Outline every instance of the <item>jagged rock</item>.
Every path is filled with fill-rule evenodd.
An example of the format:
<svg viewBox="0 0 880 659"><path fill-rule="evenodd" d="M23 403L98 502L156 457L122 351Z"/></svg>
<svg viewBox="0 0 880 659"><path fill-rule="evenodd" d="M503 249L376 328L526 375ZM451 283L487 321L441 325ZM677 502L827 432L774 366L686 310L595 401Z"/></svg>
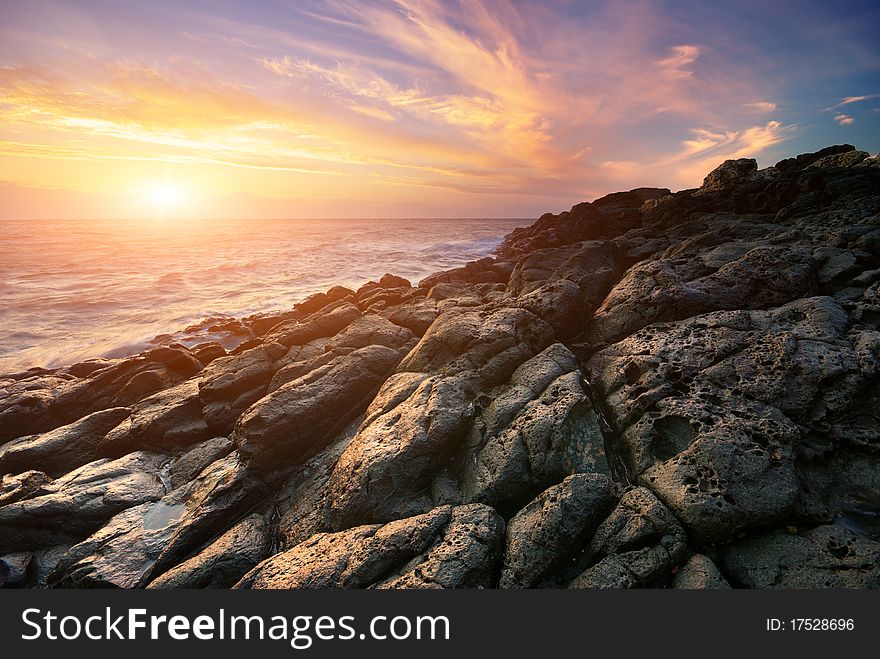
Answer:
<svg viewBox="0 0 880 659"><path fill-rule="evenodd" d="M475 261L469 262L464 266L446 271L434 273L423 279L418 284L419 288L428 290L440 284L449 283L466 283L470 284L485 283L506 283L513 269L513 264L508 261L499 261L489 256Z"/></svg>
<svg viewBox="0 0 880 659"><path fill-rule="evenodd" d="M329 479L329 517L332 528L341 529L365 523L383 522L424 512L434 505L427 487L436 473L449 461L463 439L474 410L471 400L473 396L468 380L456 377L399 374L387 382L367 412L367 420L340 458ZM407 387L401 390L400 383L405 379Z"/></svg>
<svg viewBox="0 0 880 659"><path fill-rule="evenodd" d="M571 473L591 471L607 472L604 456L604 440L594 411L581 385L581 376L574 354L557 342L520 366L513 374L509 382L490 399L482 400L480 415L472 427L457 462L463 500L480 501L511 514L536 494Z"/></svg>
<svg viewBox="0 0 880 659"><path fill-rule="evenodd" d="M195 478L209 465L229 454L234 448L233 442L225 437L216 437L196 445L171 463L169 474L169 480L172 488L177 488L189 482Z"/></svg>
<svg viewBox="0 0 880 659"><path fill-rule="evenodd" d="M825 157L851 152L855 150L854 146L848 144L830 146L813 153L801 154L794 158L788 158L776 163L775 167L782 171L791 171L802 170L811 164Z"/></svg>
<svg viewBox="0 0 880 659"><path fill-rule="evenodd" d="M381 288L397 288L401 287L406 288L411 288L411 284L410 281L402 277L396 276L386 272L380 279L378 283Z"/></svg>
<svg viewBox="0 0 880 659"><path fill-rule="evenodd" d="M699 191L704 192L727 190L753 177L757 171L757 163L754 159L743 158L734 160L726 160L706 176Z"/></svg>
<svg viewBox="0 0 880 659"><path fill-rule="evenodd" d="M504 524L502 519L487 506L473 505L454 508L443 506L424 514L380 525L369 525L329 534L318 534L289 550L265 560L250 572L237 584L236 588L350 588L407 586L451 588L489 587L501 556Z"/></svg>
<svg viewBox="0 0 880 659"><path fill-rule="evenodd" d="M633 588L656 587L665 585L672 576L674 568L683 560L687 545L687 538L684 530L673 514L645 488L634 488L625 493L609 516L602 522L593 537L586 554L587 561L593 564L570 582L569 588Z"/></svg>
<svg viewBox="0 0 880 659"><path fill-rule="evenodd" d="M152 582L148 587L152 589L187 588L227 588L233 585L245 574L266 557L270 549L269 530L262 515L251 515L240 522L196 555L166 573Z"/></svg>
<svg viewBox="0 0 880 659"><path fill-rule="evenodd" d="M699 590L710 589L727 589L731 587L711 559L702 554L694 554L677 572L673 580L673 587L677 589Z"/></svg>
<svg viewBox="0 0 880 659"><path fill-rule="evenodd" d="M288 549L304 541L314 534L331 530L327 513L329 490L328 484L332 472L340 457L356 434L363 419L359 417L354 421L325 449L295 469L279 493L275 506L281 517L278 522L277 534L282 550Z"/></svg>
<svg viewBox="0 0 880 659"><path fill-rule="evenodd" d="M773 307L817 291L814 261L808 252L787 247L761 246L750 250L738 258L728 261L715 270L698 259L683 257L679 259L663 259L635 265L614 288L593 317L588 333L593 343L613 343L652 323L679 320L716 310L735 309L759 309Z"/></svg>
<svg viewBox="0 0 880 659"><path fill-rule="evenodd" d="M569 338L583 330L588 308L583 295L578 285L568 279L558 279L549 282L534 290L517 298L513 303L517 307L525 309L546 321L553 329L556 337L563 339Z"/></svg>
<svg viewBox="0 0 880 659"><path fill-rule="evenodd" d="M794 462L795 451L810 450L800 439L805 433L796 423L845 443L864 437L856 424L829 421L850 418L876 371L870 351L858 352L846 337L847 316L832 298L818 297L801 300L767 311L719 312L672 324L650 326L595 355L588 364L589 377L606 400L630 476L655 491L701 541L724 541L740 531L780 521L794 506L798 485Z"/></svg>
<svg viewBox="0 0 880 659"><path fill-rule="evenodd" d="M364 411L382 383L399 362L401 355L395 350L382 346L369 346L336 358L327 364L297 379L285 384L259 401L243 414L236 425L232 438L241 453L248 462L261 469L276 468L280 459L294 462L321 449L353 419Z"/></svg>
<svg viewBox="0 0 880 659"><path fill-rule="evenodd" d="M583 551L594 533L616 502L617 496L613 483L605 476L593 474L578 474L567 477L559 484L547 489L514 516L508 526L504 563L499 586L503 588L519 588L536 586L546 577L570 562Z"/></svg>
<svg viewBox="0 0 880 659"><path fill-rule="evenodd" d="M30 470L19 474L5 475L0 479L0 507L25 499L47 493L43 486L53 481L50 477L43 472Z"/></svg>
<svg viewBox="0 0 880 659"><path fill-rule="evenodd" d="M722 561L725 572L735 585L753 588L880 588L880 543L860 536L843 527L827 525L818 527L802 533L791 533L787 531L773 531L735 543L725 551Z"/></svg>
<svg viewBox="0 0 880 659"><path fill-rule="evenodd" d="M277 368L277 361L287 353L288 348L278 343L264 343L238 354L216 359L204 369L198 382L199 394L204 402L223 400L234 400L240 395L268 382Z"/></svg>
<svg viewBox="0 0 880 659"><path fill-rule="evenodd" d="M809 164L805 169L816 168L829 168L852 167L864 161L870 154L864 151L851 150L843 153L827 155Z"/></svg>
<svg viewBox="0 0 880 659"><path fill-rule="evenodd" d="M295 309L305 314L311 314L325 307L330 302L327 295L323 293L316 293L295 305Z"/></svg>
<svg viewBox="0 0 880 659"><path fill-rule="evenodd" d="M168 456L143 452L135 452L114 461L102 459L83 466L60 478L42 485L31 496L0 507L0 547L7 551L27 551L79 540L93 532L118 512L145 502L159 500L166 491L159 474Z"/></svg>
<svg viewBox="0 0 880 659"><path fill-rule="evenodd" d="M7 443L0 446L0 474L16 473L27 470L40 470L56 477L97 459L110 456L100 449L101 441L108 432L130 415L132 409L122 407L98 411L72 423L40 435L24 437Z"/></svg>
<svg viewBox="0 0 880 659"><path fill-rule="evenodd" d="M438 316L440 312L437 302L431 299L417 299L396 306L388 316L389 320L395 324L410 330L418 337L422 337Z"/></svg>

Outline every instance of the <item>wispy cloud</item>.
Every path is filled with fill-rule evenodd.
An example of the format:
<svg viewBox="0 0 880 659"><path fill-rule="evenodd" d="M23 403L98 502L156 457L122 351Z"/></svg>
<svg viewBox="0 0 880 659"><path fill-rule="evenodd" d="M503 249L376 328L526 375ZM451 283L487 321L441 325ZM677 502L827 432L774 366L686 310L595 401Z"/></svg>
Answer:
<svg viewBox="0 0 880 659"><path fill-rule="evenodd" d="M833 117L836 122L840 125L848 125L852 124L856 121L852 116L842 113L838 113Z"/></svg>

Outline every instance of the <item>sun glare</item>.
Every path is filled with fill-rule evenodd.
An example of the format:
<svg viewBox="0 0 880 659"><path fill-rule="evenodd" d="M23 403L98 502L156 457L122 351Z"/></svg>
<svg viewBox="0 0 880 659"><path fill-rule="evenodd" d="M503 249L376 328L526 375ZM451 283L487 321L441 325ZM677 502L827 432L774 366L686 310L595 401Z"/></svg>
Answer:
<svg viewBox="0 0 880 659"><path fill-rule="evenodd" d="M149 202L155 210L163 215L181 210L186 200L186 195L184 189L179 185L173 183L160 182L151 184L147 188L147 198Z"/></svg>

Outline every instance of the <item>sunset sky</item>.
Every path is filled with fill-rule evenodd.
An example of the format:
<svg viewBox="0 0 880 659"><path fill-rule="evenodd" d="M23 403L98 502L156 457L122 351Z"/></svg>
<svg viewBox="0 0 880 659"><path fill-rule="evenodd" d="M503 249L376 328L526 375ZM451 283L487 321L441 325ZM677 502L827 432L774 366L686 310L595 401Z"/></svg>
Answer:
<svg viewBox="0 0 880 659"><path fill-rule="evenodd" d="M532 217L610 192L645 185L691 188L726 157L757 157L760 165L834 143L850 143L876 154L880 147L880 2L536 2L407 0L375 2L335 0L257 2L153 0L149 2L2 0L0 26L0 217L14 218L194 216L203 217Z"/></svg>

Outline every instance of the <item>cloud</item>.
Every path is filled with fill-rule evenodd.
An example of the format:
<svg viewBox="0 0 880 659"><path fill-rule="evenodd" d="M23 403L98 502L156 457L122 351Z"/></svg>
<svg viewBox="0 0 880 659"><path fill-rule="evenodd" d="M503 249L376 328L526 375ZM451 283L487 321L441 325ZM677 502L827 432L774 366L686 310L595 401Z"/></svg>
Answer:
<svg viewBox="0 0 880 659"><path fill-rule="evenodd" d="M746 103L742 104L742 108L743 107L756 112L774 112L777 108L777 104L772 102L761 101L759 102Z"/></svg>
<svg viewBox="0 0 880 659"><path fill-rule="evenodd" d="M838 106L846 105L871 99L880 97L880 94L870 94L872 95L853 96L842 98Z"/></svg>
<svg viewBox="0 0 880 659"><path fill-rule="evenodd" d="M852 116L842 113L838 113L833 118L840 126L854 124L855 120Z"/></svg>

